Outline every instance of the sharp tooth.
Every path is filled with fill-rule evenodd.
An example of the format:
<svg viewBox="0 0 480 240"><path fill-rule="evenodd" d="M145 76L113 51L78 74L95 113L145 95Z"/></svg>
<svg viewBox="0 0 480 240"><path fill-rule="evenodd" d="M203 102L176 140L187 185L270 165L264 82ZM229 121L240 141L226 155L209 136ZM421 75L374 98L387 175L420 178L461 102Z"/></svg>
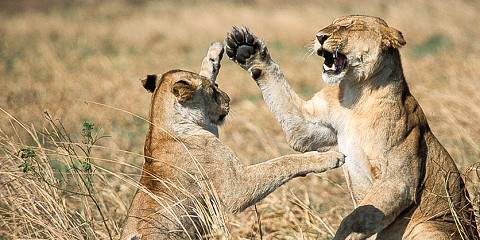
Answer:
<svg viewBox="0 0 480 240"><path fill-rule="evenodd" d="M334 63L332 66L333 67L329 67L325 64L323 64L323 69L326 71L332 70L335 71L336 69L336 67Z"/></svg>

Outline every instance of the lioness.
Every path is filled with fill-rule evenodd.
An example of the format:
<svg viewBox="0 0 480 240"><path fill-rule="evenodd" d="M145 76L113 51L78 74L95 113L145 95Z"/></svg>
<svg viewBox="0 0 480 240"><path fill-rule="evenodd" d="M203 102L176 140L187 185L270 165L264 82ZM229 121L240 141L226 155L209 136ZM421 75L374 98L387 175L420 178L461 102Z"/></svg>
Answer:
<svg viewBox="0 0 480 240"><path fill-rule="evenodd" d="M223 211L239 212L259 201L277 188L291 179L314 172L319 173L343 165L344 155L333 151L322 153L314 151L308 153L288 155L247 167L241 165L234 152L218 139L218 125L222 123L229 111L229 96L219 89L215 81L220 65L220 60L223 53L223 44L217 43L211 46L203 62L201 75L183 70L168 71L159 77L150 74L144 82L144 88L153 93L149 118L151 123L145 142L145 161L140 182L142 186L137 192L132 202L121 239L200 239L207 231L206 223L201 221L200 211L208 211L208 203L214 209L209 209L210 213L219 214Z"/></svg>
<svg viewBox="0 0 480 240"><path fill-rule="evenodd" d="M308 101L304 101L291 89L279 67L271 58L264 43L245 28L234 28L226 37L226 54L244 69L248 71L259 87L265 101L281 125L291 147L300 152L338 148L346 157L344 169L356 208L341 222L334 239L449 239L460 239L452 213L451 208L466 228L462 230L464 236L474 237L473 219L464 212L470 207L464 195L464 185L456 166L449 154L432 133L422 110L410 92L404 76L398 49L406 43L400 31L388 26L381 18L365 16L347 16L335 20L316 34L314 49L324 59L322 79L329 84Z"/></svg>

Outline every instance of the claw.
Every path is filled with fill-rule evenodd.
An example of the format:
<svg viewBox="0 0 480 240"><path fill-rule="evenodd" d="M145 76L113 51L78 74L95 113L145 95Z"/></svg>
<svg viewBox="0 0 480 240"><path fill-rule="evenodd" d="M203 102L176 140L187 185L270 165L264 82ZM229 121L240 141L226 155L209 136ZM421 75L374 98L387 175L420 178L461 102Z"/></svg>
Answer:
<svg viewBox="0 0 480 240"><path fill-rule="evenodd" d="M244 41L244 35L245 35L242 29L235 27L234 28L232 33L234 38L237 44L238 43L243 43Z"/></svg>
<svg viewBox="0 0 480 240"><path fill-rule="evenodd" d="M233 38L232 34L228 34L227 38L226 39L226 43L231 49L235 49L237 46L237 44Z"/></svg>
<svg viewBox="0 0 480 240"><path fill-rule="evenodd" d="M249 45L253 45L255 41L255 40L252 34L249 33L247 29L246 36L246 43L251 44Z"/></svg>
<svg viewBox="0 0 480 240"><path fill-rule="evenodd" d="M234 50L228 46L225 48L225 51L228 57L232 59L236 55Z"/></svg>

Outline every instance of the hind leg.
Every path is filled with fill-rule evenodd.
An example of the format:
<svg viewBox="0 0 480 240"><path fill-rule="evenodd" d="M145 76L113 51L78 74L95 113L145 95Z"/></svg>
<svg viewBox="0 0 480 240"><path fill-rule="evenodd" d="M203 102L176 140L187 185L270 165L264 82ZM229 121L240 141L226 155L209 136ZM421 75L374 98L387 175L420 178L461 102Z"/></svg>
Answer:
<svg viewBox="0 0 480 240"><path fill-rule="evenodd" d="M453 223L428 222L424 222L426 223L421 223L415 226L408 234L408 235L403 237L404 240L428 240L432 239L439 240L448 240L461 239Z"/></svg>

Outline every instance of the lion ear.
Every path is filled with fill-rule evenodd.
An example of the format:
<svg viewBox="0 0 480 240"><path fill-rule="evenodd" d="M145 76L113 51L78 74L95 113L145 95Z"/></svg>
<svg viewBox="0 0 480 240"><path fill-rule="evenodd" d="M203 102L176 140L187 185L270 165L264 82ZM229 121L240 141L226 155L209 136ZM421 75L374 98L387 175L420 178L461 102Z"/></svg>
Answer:
<svg viewBox="0 0 480 240"><path fill-rule="evenodd" d="M176 81L172 86L171 92L172 92L178 100L180 102L184 102L192 98L193 95L196 90L196 87L193 82L185 79L183 79Z"/></svg>
<svg viewBox="0 0 480 240"><path fill-rule="evenodd" d="M156 74L149 74L151 75L147 75L147 77L142 79L141 80L143 87L148 91L152 93L153 93L157 86L157 82L159 78Z"/></svg>
<svg viewBox="0 0 480 240"><path fill-rule="evenodd" d="M386 27L385 31L383 35L382 44L386 47L390 47L397 48L397 49L405 45L406 43L402 34L399 30L390 27Z"/></svg>

